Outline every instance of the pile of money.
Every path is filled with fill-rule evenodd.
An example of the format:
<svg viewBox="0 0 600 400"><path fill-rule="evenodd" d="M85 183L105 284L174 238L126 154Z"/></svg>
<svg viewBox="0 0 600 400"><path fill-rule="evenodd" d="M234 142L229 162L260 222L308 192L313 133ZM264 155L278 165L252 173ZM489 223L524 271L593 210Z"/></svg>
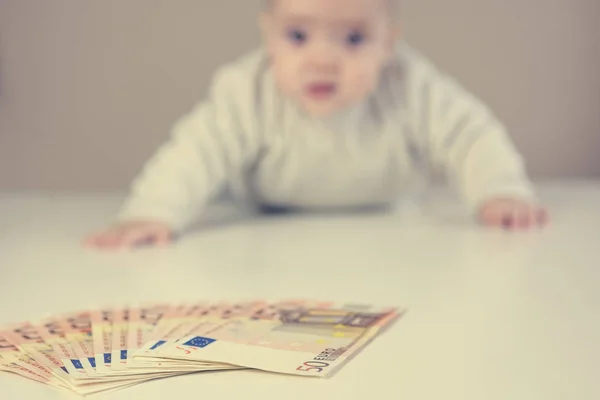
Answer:
<svg viewBox="0 0 600 400"><path fill-rule="evenodd" d="M152 304L48 316L38 321L30 321L0 328L0 370L45 384L57 389L73 392L82 396L119 389L155 379L205 371L221 371L249 369L311 377L328 377L370 341L401 314L399 309L308 300L295 300L271 302L254 300L245 302L204 301L181 304Z"/></svg>

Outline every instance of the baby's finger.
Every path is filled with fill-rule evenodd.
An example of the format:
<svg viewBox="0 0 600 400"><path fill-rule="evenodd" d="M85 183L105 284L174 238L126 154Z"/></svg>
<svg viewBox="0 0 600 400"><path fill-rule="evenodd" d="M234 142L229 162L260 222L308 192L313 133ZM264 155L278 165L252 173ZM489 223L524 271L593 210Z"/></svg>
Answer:
<svg viewBox="0 0 600 400"><path fill-rule="evenodd" d="M97 234L93 234L84 238L82 242L82 245L86 247L97 247L99 239L98 235Z"/></svg>
<svg viewBox="0 0 600 400"><path fill-rule="evenodd" d="M117 231L113 232L109 233L111 234L107 234L103 241L103 248L108 249L115 249L119 248L122 244L123 238L123 232Z"/></svg>
<svg viewBox="0 0 600 400"><path fill-rule="evenodd" d="M504 208L498 211L499 218L501 222L497 225L506 229L511 230L515 229L518 225L518 221L519 215L512 209L508 208Z"/></svg>
<svg viewBox="0 0 600 400"><path fill-rule="evenodd" d="M117 246L119 241L119 237L117 232L111 231L112 232L107 232L97 235L90 240L90 245L100 249L104 249L113 248Z"/></svg>
<svg viewBox="0 0 600 400"><path fill-rule="evenodd" d="M106 233L108 232L105 231L101 232L95 232L87 236L83 239L82 244L85 246L92 247L96 247L100 246L105 239Z"/></svg>
<svg viewBox="0 0 600 400"><path fill-rule="evenodd" d="M483 212L481 215L481 219L485 225L492 226L503 226L505 222L503 218L503 214L495 208L488 208L483 210Z"/></svg>
<svg viewBox="0 0 600 400"><path fill-rule="evenodd" d="M531 223L528 211L526 207L516 206L512 205L508 205L500 211L502 220L502 225L505 229L512 230L527 229Z"/></svg>
<svg viewBox="0 0 600 400"><path fill-rule="evenodd" d="M523 206L519 206L521 207L516 207L514 212L518 229L526 229L530 228L534 220L534 216L533 209L529 207Z"/></svg>
<svg viewBox="0 0 600 400"><path fill-rule="evenodd" d="M161 230L157 232L155 236L154 241L157 246L166 246L170 244L172 240L172 236L170 231L165 229L166 230Z"/></svg>
<svg viewBox="0 0 600 400"><path fill-rule="evenodd" d="M155 233L147 229L142 228L138 229L133 229L128 231L124 233L120 241L119 246L125 248L133 248L154 240L155 236Z"/></svg>

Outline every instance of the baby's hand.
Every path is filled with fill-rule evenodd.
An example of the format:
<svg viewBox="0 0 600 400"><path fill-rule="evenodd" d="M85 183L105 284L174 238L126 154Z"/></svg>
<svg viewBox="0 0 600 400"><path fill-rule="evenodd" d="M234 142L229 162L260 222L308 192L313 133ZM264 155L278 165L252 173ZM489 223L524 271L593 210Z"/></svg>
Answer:
<svg viewBox="0 0 600 400"><path fill-rule="evenodd" d="M546 210L542 207L523 200L504 198L498 198L486 201L480 209L479 217L484 225L509 229L526 229L543 226L548 222L548 215Z"/></svg>
<svg viewBox="0 0 600 400"><path fill-rule="evenodd" d="M148 244L160 246L168 245L171 241L172 237L172 229L165 223L154 221L136 220L117 224L99 232L93 234L86 238L85 245L96 248L105 249L132 248L144 244Z"/></svg>

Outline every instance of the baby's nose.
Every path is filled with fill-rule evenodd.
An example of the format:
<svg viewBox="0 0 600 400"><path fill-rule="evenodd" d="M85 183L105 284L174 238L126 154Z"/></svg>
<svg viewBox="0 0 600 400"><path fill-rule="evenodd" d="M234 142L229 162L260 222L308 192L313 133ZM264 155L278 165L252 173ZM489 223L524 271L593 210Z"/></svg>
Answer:
<svg viewBox="0 0 600 400"><path fill-rule="evenodd" d="M338 70L340 62L340 58L337 51L330 46L319 46L311 53L310 58L310 63L311 67L317 70L325 72L334 72Z"/></svg>

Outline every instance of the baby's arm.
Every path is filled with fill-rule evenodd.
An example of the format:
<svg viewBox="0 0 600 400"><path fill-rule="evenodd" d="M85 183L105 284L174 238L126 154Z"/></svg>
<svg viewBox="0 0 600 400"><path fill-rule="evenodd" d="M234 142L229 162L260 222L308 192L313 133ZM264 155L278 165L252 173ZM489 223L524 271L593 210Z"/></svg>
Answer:
<svg viewBox="0 0 600 400"><path fill-rule="evenodd" d="M231 173L241 168L254 154L258 145L256 141L244 127L241 121L247 110L241 110L240 103L251 97L246 92L250 86L244 73L230 67L220 71L214 79L208 99L200 103L174 126L171 139L161 147L147 163L132 185L131 193L120 212L116 224L91 236L86 243L98 247L129 247L145 242L167 243L174 233L182 230L192 222L210 198L217 193Z"/></svg>
<svg viewBox="0 0 600 400"><path fill-rule="evenodd" d="M433 66L425 63L419 73L418 86L414 89L415 96L414 100L420 107L419 117L416 124L424 148L434 168L444 171L467 204L483 223L496 226L525 227L545 222L546 216L545 210L540 206L534 190L526 172L523 160L511 140L505 128L485 105L459 85L456 81L436 70Z"/></svg>

